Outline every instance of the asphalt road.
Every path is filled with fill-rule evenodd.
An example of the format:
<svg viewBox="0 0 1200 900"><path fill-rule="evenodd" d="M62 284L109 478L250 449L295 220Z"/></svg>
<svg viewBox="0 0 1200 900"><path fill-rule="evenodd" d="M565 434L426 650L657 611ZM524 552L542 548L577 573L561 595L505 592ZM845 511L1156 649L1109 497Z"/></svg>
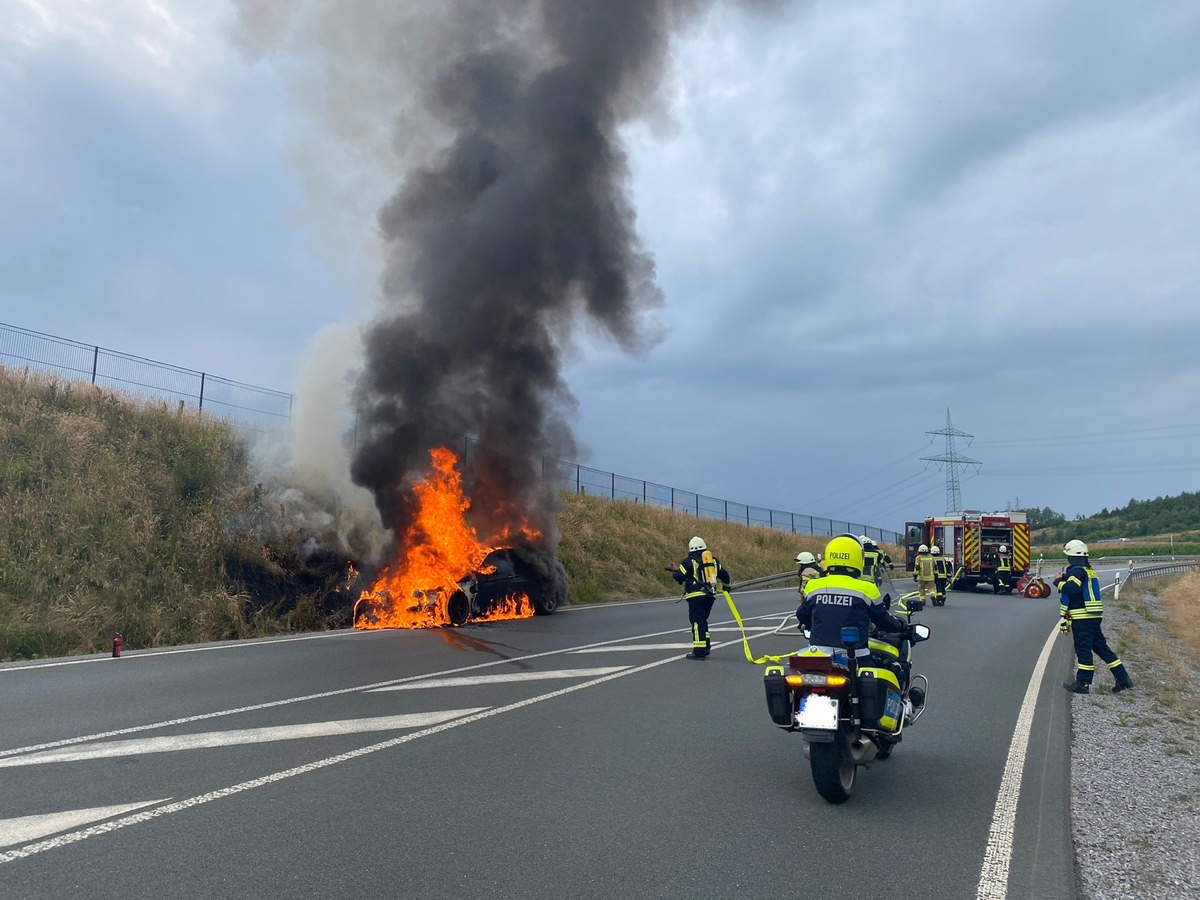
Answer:
<svg viewBox="0 0 1200 900"><path fill-rule="evenodd" d="M1057 621L1057 600L952 592L948 604L914 617L932 627L932 638L916 647L916 667L932 680L927 712L890 758L861 773L852 799L835 808L816 795L799 738L776 729L767 715L759 667L747 663L730 614L719 605L712 619L720 645L709 661L689 661L686 607L666 600L563 610L554 616L445 630L350 632L0 666L0 898L24 898L579 897L882 896L955 900L983 896L1073 898L1076 894L1068 810L1069 702L1059 684L1072 673L1069 641L1057 638L1033 695L1037 701L1020 780L1006 879L980 882L1000 786L1031 675ZM804 643L796 632L768 633L795 605L794 589L735 594L757 654L786 652Z"/></svg>

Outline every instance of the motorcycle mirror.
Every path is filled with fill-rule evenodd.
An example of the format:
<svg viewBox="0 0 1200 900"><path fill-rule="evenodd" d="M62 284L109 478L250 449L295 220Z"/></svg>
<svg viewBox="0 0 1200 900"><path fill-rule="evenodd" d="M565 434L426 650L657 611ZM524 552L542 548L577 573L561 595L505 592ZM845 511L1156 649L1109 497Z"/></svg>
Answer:
<svg viewBox="0 0 1200 900"><path fill-rule="evenodd" d="M913 625L913 635L912 639L914 643L926 640L930 637L931 632L929 626L922 624Z"/></svg>

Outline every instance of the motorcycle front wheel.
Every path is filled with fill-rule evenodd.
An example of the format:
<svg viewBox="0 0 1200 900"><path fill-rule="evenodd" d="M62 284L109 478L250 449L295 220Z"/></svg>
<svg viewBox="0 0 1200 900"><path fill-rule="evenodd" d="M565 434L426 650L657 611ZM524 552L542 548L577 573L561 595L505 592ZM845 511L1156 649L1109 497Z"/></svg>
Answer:
<svg viewBox="0 0 1200 900"><path fill-rule="evenodd" d="M833 804L843 803L850 797L856 777L856 766L851 756L848 737L840 731L834 741L829 743L811 743L810 748L810 760L813 780L818 792L824 799Z"/></svg>

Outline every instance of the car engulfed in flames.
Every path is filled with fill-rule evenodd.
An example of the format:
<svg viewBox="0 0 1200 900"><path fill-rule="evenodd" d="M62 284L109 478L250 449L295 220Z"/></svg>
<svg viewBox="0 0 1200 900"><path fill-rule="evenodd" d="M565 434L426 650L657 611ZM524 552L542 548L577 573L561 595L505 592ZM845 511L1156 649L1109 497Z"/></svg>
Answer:
<svg viewBox="0 0 1200 900"><path fill-rule="evenodd" d="M470 504L463 491L455 453L443 447L431 451L432 468L426 478L412 487L415 515L398 546L397 560L383 568L355 605L354 624L360 628L428 628L448 625L461 626L470 621L512 619L551 614L567 600L566 572L556 558L539 547L540 534L521 524L496 537L497 546L480 541L465 516Z"/></svg>

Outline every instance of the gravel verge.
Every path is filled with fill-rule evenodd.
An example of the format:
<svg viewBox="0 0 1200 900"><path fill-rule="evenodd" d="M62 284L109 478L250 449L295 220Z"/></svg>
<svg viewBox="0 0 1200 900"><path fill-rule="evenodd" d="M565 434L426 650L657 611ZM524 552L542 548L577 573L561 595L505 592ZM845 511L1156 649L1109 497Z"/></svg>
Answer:
<svg viewBox="0 0 1200 900"><path fill-rule="evenodd" d="M1071 813L1081 899L1114 900L1129 898L1200 898L1200 669L1166 630L1155 594L1135 583L1124 589L1119 602L1107 598L1103 628L1109 643L1125 663L1136 687L1120 694L1111 694L1113 679L1099 659L1092 694L1072 699Z"/></svg>

